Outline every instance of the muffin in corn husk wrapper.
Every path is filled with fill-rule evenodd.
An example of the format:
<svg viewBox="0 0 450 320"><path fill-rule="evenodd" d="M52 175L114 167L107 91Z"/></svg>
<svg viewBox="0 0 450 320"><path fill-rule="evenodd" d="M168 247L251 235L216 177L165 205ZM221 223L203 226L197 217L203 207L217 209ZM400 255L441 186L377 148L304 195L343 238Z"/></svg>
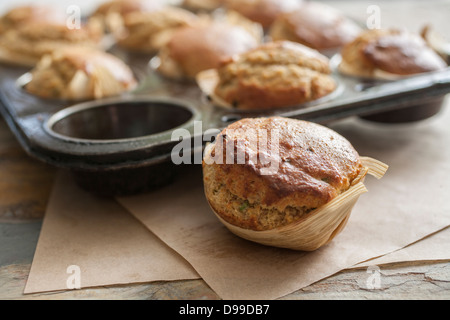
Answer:
<svg viewBox="0 0 450 320"><path fill-rule="evenodd" d="M230 59L222 62L218 68L203 71L197 74L196 81L203 93L210 98L215 105L220 107L244 110L266 110L296 106L315 101L330 96L338 90L338 83L332 76L328 58L317 51L301 44L289 41L276 41L262 44L255 48L234 56Z"/></svg>
<svg viewBox="0 0 450 320"><path fill-rule="evenodd" d="M202 17L202 21L193 26L186 26L180 28L172 34L171 38L160 50L157 56L152 62L156 62L155 69L166 78L178 81L193 81L199 73L209 69L220 67L222 61L230 59L234 55L242 53L258 46L263 40L263 31L259 25L243 17L235 12L230 11L223 14L216 14L205 17Z"/></svg>
<svg viewBox="0 0 450 320"><path fill-rule="evenodd" d="M24 88L27 92L42 98L51 99L57 99L77 101L117 96L134 89L138 83L131 68L118 58L106 52L86 47L72 47L68 46L62 49L54 51L52 54L44 56L29 74L29 82L24 84Z"/></svg>
<svg viewBox="0 0 450 320"><path fill-rule="evenodd" d="M281 147L280 158L286 161L274 175L263 177L251 161L252 151L246 154L247 163L242 165L236 164L215 164L213 158L217 157L217 139L227 139L250 148L254 140L235 136L224 130L216 137L216 142L208 145L205 151L203 167L205 194L212 210L222 224L237 236L264 245L302 251L314 251L329 243L344 229L354 206L361 195L367 192L364 181L367 174L381 179L388 169L387 165L377 160L366 157L360 157L346 139L326 127L302 121L275 117L266 119L245 119L238 125L247 132L258 126L273 122L277 123L278 128L286 128L280 139ZM305 137L291 138L297 135ZM285 150L283 144L288 146Z"/></svg>

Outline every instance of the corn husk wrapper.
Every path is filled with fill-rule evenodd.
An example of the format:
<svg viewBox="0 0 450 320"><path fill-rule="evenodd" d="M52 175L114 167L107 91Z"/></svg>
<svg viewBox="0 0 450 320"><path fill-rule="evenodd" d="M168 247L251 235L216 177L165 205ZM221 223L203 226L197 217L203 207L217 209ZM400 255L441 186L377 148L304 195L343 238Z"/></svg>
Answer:
<svg viewBox="0 0 450 320"><path fill-rule="evenodd" d="M255 231L241 228L233 225L225 221L215 212L218 219L233 233L238 236L247 240L269 246L284 248L302 251L314 251L327 244L333 240L345 227L348 221L354 206L361 195L367 192L364 182L365 177L368 174L378 179L382 178L388 169L387 165L377 160L366 157L361 158L364 168L348 190L323 206L311 212L301 219L291 224L274 229L265 231Z"/></svg>
<svg viewBox="0 0 450 320"><path fill-rule="evenodd" d="M137 88L138 82L134 75L125 80L113 74L111 70L101 65L94 64L85 70L81 68L74 73L71 78L65 79L60 73L56 67L52 65L54 56L49 54L42 58L34 69L20 77L16 84L30 93L48 99L59 99L73 101L83 101L93 99L99 99L114 96L118 96ZM50 79L55 82L54 87L49 87L41 86ZM51 90L55 89L56 93Z"/></svg>
<svg viewBox="0 0 450 320"><path fill-rule="evenodd" d="M228 109L234 109L233 106L221 98L217 96L214 92L217 85L219 81L219 76L216 69L210 69L201 72L197 74L196 79L197 84L204 95L206 95L211 101L216 106Z"/></svg>
<svg viewBox="0 0 450 320"><path fill-rule="evenodd" d="M442 35L435 30L429 25L427 25L421 30L421 35L430 47L444 59L447 64L450 64L450 42Z"/></svg>

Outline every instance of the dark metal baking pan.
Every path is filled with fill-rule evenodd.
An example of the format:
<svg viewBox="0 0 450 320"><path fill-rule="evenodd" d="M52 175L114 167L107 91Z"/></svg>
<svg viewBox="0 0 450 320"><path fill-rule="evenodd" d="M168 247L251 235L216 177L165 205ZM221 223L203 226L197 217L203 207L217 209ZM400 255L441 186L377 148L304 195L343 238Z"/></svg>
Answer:
<svg viewBox="0 0 450 320"><path fill-rule="evenodd" d="M0 65L0 111L23 148L32 156L52 165L76 172L76 177L86 188L106 194L136 193L147 188L157 186L169 179L170 173L176 169L170 162L171 150L179 142L170 135L176 129L186 129L195 140L209 129L221 129L240 118L278 115L325 124L337 120L354 116L366 117L372 115L401 110L404 118L415 108L423 109L431 101L441 101L450 90L450 68L440 72L424 74L393 82L380 84L334 74L340 89L333 96L305 105L263 112L246 112L213 106L194 83L181 83L163 78L149 66L150 57L121 54L121 58L133 68L143 72L140 88L121 97L76 103L71 101L45 100L26 93L17 81L30 70ZM195 122L201 123L202 132L197 132L194 127ZM428 117L439 111L438 107L421 118ZM193 147L192 153L202 151Z"/></svg>

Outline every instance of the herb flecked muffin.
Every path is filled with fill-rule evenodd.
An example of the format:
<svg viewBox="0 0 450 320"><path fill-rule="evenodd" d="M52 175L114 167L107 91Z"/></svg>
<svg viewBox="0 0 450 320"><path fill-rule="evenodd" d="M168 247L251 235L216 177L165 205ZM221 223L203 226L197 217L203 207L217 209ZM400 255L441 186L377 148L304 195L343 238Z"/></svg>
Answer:
<svg viewBox="0 0 450 320"><path fill-rule="evenodd" d="M317 51L297 43L286 41L276 41L267 43L225 61L217 70L218 76L218 82L214 90L215 95L236 109L259 110L295 106L321 98L330 94L337 88L337 84L331 75L331 70L329 64L329 59Z"/></svg>
<svg viewBox="0 0 450 320"><path fill-rule="evenodd" d="M334 131L323 126L309 122L278 117L250 118L238 121L224 129L216 138L215 142L209 145L205 151L203 166L203 177L206 198L214 211L225 221L240 228L258 231L271 230L300 220L316 209L321 207L349 189L364 169L359 155L349 141ZM258 148L258 142L263 140L267 136L267 149ZM231 147L234 152L233 161L227 160L227 149ZM276 137L278 148L273 150L269 145ZM276 170L264 173L264 169L274 164ZM245 161L237 161L239 153Z"/></svg>

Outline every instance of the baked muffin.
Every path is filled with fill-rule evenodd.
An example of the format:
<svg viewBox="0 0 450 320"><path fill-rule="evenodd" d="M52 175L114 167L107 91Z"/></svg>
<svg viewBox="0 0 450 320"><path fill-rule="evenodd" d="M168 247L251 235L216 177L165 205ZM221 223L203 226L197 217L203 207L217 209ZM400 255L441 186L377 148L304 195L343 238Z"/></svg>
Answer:
<svg viewBox="0 0 450 320"><path fill-rule="evenodd" d="M102 22L106 32L113 32L111 33L119 32L122 27L123 29L123 20L126 15L133 12L150 12L155 10L160 9L165 5L165 2L161 0L113 0L102 3L96 9L91 15L91 17L99 18Z"/></svg>
<svg viewBox="0 0 450 320"><path fill-rule="evenodd" d="M181 27L193 25L199 21L198 16L187 10L172 6L167 6L160 9L149 12L133 12L124 16L124 25L122 31L117 35L117 44L121 47L134 52L152 53L156 52L169 41L172 35L177 29Z"/></svg>
<svg viewBox="0 0 450 320"><path fill-rule="evenodd" d="M445 61L433 50L428 45L420 36L410 32L402 30L388 29L374 30L364 31L353 41L344 46L341 52L342 60L339 66L339 70L345 74L369 78L390 80L415 74L440 70L447 67Z"/></svg>
<svg viewBox="0 0 450 320"><path fill-rule="evenodd" d="M225 7L229 9L237 12L241 14L249 19L253 21L261 24L265 29L269 28L279 14L291 11L299 7L303 0L225 0Z"/></svg>
<svg viewBox="0 0 450 320"><path fill-rule="evenodd" d="M64 11L58 9L52 6L32 5L26 5L22 6L19 6L12 9L5 13L0 19L0 34L8 30L16 29L22 25L29 23L49 22L54 23L65 23L67 17L64 13Z"/></svg>
<svg viewBox="0 0 450 320"><path fill-rule="evenodd" d="M135 88L137 82L131 69L120 59L106 52L85 47L71 47L69 46L55 51L51 54L44 56L37 65L31 72L31 81L25 85L25 90L32 94L45 98L56 99L79 100L96 99L118 95Z"/></svg>
<svg viewBox="0 0 450 320"><path fill-rule="evenodd" d="M353 40L362 30L357 24L345 16L339 11L325 4L314 2L305 2L298 9L285 13L279 15L271 26L269 33L270 37L274 40L287 40L297 42L320 51L336 49Z"/></svg>
<svg viewBox="0 0 450 320"><path fill-rule="evenodd" d="M363 167L359 154L345 138L332 130L317 124L303 121L278 117L243 119L229 126L218 135L214 143L206 147L203 163L203 174L205 195L212 208L224 221L241 228L258 231L271 230L300 220L316 209L328 203L339 195L348 190L359 176ZM230 157L228 150L234 151Z"/></svg>
<svg viewBox="0 0 450 320"><path fill-rule="evenodd" d="M165 76L177 80L194 80L197 74L202 71L219 67L222 61L226 60L233 56L247 51L258 46L262 40L262 31L259 26L235 13L230 12L222 19L204 21L194 26L181 28L175 32L166 46L162 47L158 55L160 62L158 67L158 71Z"/></svg>
<svg viewBox="0 0 450 320"><path fill-rule="evenodd" d="M217 69L218 79L214 92L217 97L236 109L255 110L271 109L297 105L318 99L331 93L336 89L337 84L330 74L329 59L316 51L300 44L287 41L278 41L266 43L256 48L234 57L222 65Z"/></svg>
<svg viewBox="0 0 450 320"><path fill-rule="evenodd" d="M182 5L190 10L197 11L212 11L219 8L223 5L225 0L182 0Z"/></svg>
<svg viewBox="0 0 450 320"><path fill-rule="evenodd" d="M102 46L103 34L101 26L96 20L90 20L79 28L70 29L65 23L45 22L31 22L24 24L17 28L9 30L0 35L0 60L10 63L27 66L33 66L45 55L65 46L69 45L86 46L98 48Z"/></svg>

